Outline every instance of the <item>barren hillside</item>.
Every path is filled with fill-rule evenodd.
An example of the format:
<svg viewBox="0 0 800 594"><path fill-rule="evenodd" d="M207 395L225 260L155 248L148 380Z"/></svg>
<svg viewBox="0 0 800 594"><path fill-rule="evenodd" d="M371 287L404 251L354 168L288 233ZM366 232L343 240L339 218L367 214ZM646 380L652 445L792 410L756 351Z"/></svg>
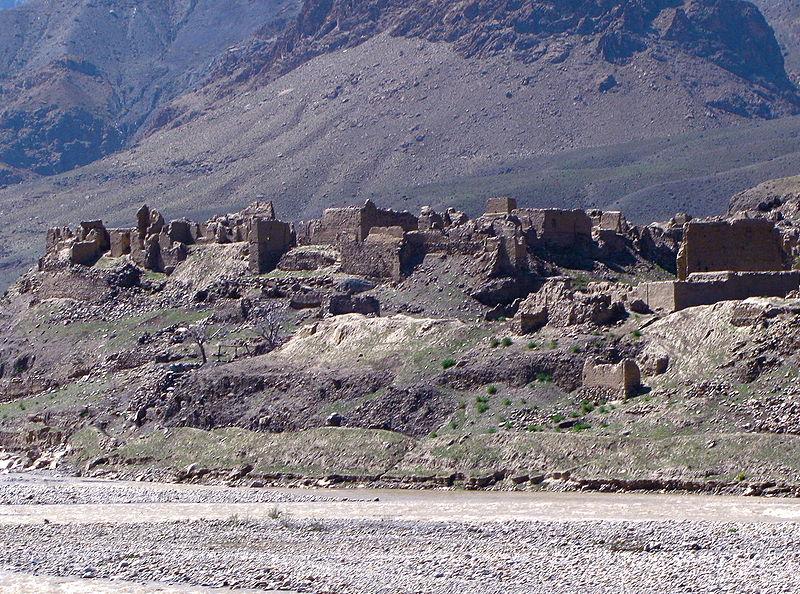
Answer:
<svg viewBox="0 0 800 594"><path fill-rule="evenodd" d="M796 82L800 82L800 0L754 0L754 4L760 9L775 32L777 38L785 53L787 70Z"/></svg>
<svg viewBox="0 0 800 594"><path fill-rule="evenodd" d="M0 95L4 98L0 110L0 163L8 166L0 171L0 184L24 178L26 170L45 175L71 169L119 149L139 128L154 109L195 85L207 72L214 58L261 27L293 16L298 4L295 0L236 0L225 2L176 0L137 2L127 0L99 3L83 0L60 2L29 0L15 8L0 12Z"/></svg>

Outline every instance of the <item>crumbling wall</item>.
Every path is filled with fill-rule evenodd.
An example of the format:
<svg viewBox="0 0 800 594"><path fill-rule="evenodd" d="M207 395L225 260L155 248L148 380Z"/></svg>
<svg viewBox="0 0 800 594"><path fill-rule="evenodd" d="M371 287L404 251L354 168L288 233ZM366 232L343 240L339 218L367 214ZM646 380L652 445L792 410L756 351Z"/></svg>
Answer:
<svg viewBox="0 0 800 594"><path fill-rule="evenodd" d="M582 380L584 388L599 388L614 392L624 397L632 396L641 388L641 372L636 362L630 359L625 359L617 364L603 364L594 359L588 359L584 366Z"/></svg>
<svg viewBox="0 0 800 594"><path fill-rule="evenodd" d="M303 224L302 235L309 244L334 244L365 241L373 228L401 227L405 232L417 230L419 226L417 217L407 212L380 209L376 207L374 203L368 200L362 207L338 208L326 209L321 220Z"/></svg>
<svg viewBox="0 0 800 594"><path fill-rule="evenodd" d="M629 226L623 213L619 211L607 211L593 210L588 213L592 221L593 228L597 229L613 231L617 233L624 234L628 232Z"/></svg>
<svg viewBox="0 0 800 594"><path fill-rule="evenodd" d="M564 276L547 278L539 290L531 294L520 304L515 320L516 329L523 334L533 333L546 325L553 327L566 327L574 325L589 323L597 325L606 325L622 319L626 314L624 305L619 297L608 290L600 289L585 293L576 291L572 288L572 278Z"/></svg>
<svg viewBox="0 0 800 594"><path fill-rule="evenodd" d="M506 215L517 209L517 202L514 198L506 197L494 197L487 200L486 215Z"/></svg>
<svg viewBox="0 0 800 594"><path fill-rule="evenodd" d="M405 239L389 233L385 233L380 230L374 229L364 242L357 241L341 244L342 264L342 271L346 273L373 278L383 278L397 280L401 279L410 259L409 251L405 249Z"/></svg>
<svg viewBox="0 0 800 594"><path fill-rule="evenodd" d="M280 221L254 217L250 225L249 244L249 268L255 274L261 274L269 272L275 269L282 256L292 247L293 241L290 224Z"/></svg>
<svg viewBox="0 0 800 594"><path fill-rule="evenodd" d="M721 301L742 300L752 297L785 297L793 291L800 289L800 271L783 271L779 272L732 272L692 273L686 281L672 281L653 283L644 283L637 288L636 293L638 297L647 303L650 310L672 312L701 305L710 305Z"/></svg>
<svg viewBox="0 0 800 594"><path fill-rule="evenodd" d="M129 229L114 229L109 230L110 242L110 255L115 258L124 256L131 253L131 238L133 232Z"/></svg>
<svg viewBox="0 0 800 594"><path fill-rule="evenodd" d="M678 280L686 280L689 275L696 272L731 271L779 271L784 269L782 238L772 222L764 219L738 219L731 222L723 221L689 221L684 228L684 233L677 260Z"/></svg>
<svg viewBox="0 0 800 594"><path fill-rule="evenodd" d="M535 235L535 243L544 247L556 248L560 249L586 245L592 242L592 219L582 210L540 209L517 209L514 213L520 220L523 230L532 230Z"/></svg>

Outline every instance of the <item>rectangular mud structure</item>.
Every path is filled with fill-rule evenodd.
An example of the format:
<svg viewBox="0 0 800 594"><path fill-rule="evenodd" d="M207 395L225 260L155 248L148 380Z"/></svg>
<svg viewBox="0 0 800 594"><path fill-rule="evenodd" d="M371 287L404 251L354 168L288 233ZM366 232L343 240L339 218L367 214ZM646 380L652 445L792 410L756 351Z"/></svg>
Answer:
<svg viewBox="0 0 800 594"><path fill-rule="evenodd" d="M684 236L677 259L678 280L686 280L693 272L734 271L738 272L753 271L760 272L785 270L781 236L772 222L764 219L739 219L731 222L721 221L688 222L684 228Z"/></svg>

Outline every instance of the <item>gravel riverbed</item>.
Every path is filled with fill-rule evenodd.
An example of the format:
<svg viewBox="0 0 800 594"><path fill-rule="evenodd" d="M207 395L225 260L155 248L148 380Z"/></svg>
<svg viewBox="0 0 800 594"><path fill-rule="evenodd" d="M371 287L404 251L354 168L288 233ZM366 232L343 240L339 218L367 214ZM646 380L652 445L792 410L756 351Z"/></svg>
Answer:
<svg viewBox="0 0 800 594"><path fill-rule="evenodd" d="M334 497L317 495L300 491L290 492L256 489L204 488L183 488L151 487L145 484L139 485L80 484L56 482L48 485L19 483L0 484L0 505L59 505L82 504L131 504L164 503L232 504L239 503L288 503L350 501L355 500L345 497Z"/></svg>
<svg viewBox="0 0 800 594"><path fill-rule="evenodd" d="M285 516L274 520L252 521L233 517L225 521L200 520L156 523L65 525L46 524L0 527L0 568L29 573L197 585L327 593L569 593L670 593L687 592L792 593L800 591L800 527L796 524L743 524L708 522L517 522L472 523L363 520L300 520Z"/></svg>

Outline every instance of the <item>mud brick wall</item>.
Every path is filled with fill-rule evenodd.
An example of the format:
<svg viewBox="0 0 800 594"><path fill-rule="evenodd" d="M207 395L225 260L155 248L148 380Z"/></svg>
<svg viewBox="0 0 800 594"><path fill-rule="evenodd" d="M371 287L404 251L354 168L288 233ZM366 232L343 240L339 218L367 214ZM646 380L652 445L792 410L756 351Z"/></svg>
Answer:
<svg viewBox="0 0 800 594"><path fill-rule="evenodd" d="M306 230L302 234L308 237L307 242L311 244L329 244L346 243L365 240L373 228L399 227L406 231L414 231L418 229L418 218L410 213L379 209L369 200L361 208L337 208L327 209L320 221L306 224Z"/></svg>
<svg viewBox="0 0 800 594"><path fill-rule="evenodd" d="M521 221L523 230L532 229L535 233L535 243L549 247L566 248L584 244L592 241L592 220L583 210L538 209L519 209L514 212Z"/></svg>
<svg viewBox="0 0 800 594"><path fill-rule="evenodd" d="M634 395L641 385L641 376L640 369L634 360L626 359L617 364L601 364L591 359L586 361L583 371L583 386L589 388L601 388L611 390L626 396Z"/></svg>
<svg viewBox="0 0 800 594"><path fill-rule="evenodd" d="M685 281L690 274L697 272L730 271L779 271L784 269L782 239L772 222L764 219L740 219L729 223L724 221L700 222L688 222L684 228L684 235L677 259L678 278Z"/></svg>
<svg viewBox="0 0 800 594"><path fill-rule="evenodd" d="M486 214L492 215L509 214L517 208L517 203L515 199L507 197L494 197L487 200Z"/></svg>
<svg viewBox="0 0 800 594"><path fill-rule="evenodd" d="M131 253L131 242L132 230L128 229L109 229L111 257L121 257Z"/></svg>
<svg viewBox="0 0 800 594"><path fill-rule="evenodd" d="M249 243L249 268L255 274L261 274L269 272L275 269L280 259L293 245L291 227L288 223L268 219L254 218L250 224Z"/></svg>
<svg viewBox="0 0 800 594"><path fill-rule="evenodd" d="M341 244L342 262L342 269L344 273L373 278L382 278L398 280L402 277L404 266L404 240L389 236L373 235L363 242L357 241Z"/></svg>
<svg viewBox="0 0 800 594"><path fill-rule="evenodd" d="M655 283L643 283L637 290L637 295L646 302L651 309L670 312L701 305L710 305L721 301L742 300L751 297L784 297L791 292L800 289L800 271L784 271L780 272L732 272L698 273L691 274L686 281L674 281Z"/></svg>

